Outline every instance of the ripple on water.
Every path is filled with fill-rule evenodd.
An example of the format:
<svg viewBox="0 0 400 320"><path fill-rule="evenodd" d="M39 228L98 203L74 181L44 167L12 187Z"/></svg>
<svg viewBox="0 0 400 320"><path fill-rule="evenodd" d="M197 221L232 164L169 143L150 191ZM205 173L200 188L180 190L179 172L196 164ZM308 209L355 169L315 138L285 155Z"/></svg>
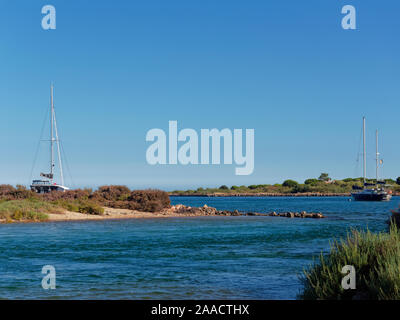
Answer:
<svg viewBox="0 0 400 320"><path fill-rule="evenodd" d="M172 198L172 202L195 206L210 205L219 209L262 212L279 211L321 211L328 217L322 220L277 218L252 216L246 217L210 217L50 223L0 225L0 298L7 299L230 299L294 299L300 288L298 276L321 251L327 251L332 237L344 237L349 228L368 228L372 231L384 230L390 209L397 207L398 197L388 203L362 203L350 202L345 198ZM57 289L46 291L41 288L41 267L48 264L54 265L57 272Z"/></svg>

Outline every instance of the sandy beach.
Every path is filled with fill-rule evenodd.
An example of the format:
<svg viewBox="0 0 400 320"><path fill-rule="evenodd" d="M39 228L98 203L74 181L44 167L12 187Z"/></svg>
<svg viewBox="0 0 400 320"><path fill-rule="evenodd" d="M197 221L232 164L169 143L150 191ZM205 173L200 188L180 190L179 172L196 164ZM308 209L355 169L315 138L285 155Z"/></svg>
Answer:
<svg viewBox="0 0 400 320"><path fill-rule="evenodd" d="M64 213L54 214L48 214L49 218L48 221L69 221L92 220L100 220L123 219L148 218L163 218L172 217L195 216L201 216L197 213L191 213L187 212L183 213L179 213L168 210L161 212L143 212L134 210L110 208L104 207L105 210L103 215L93 215L76 212L66 211Z"/></svg>

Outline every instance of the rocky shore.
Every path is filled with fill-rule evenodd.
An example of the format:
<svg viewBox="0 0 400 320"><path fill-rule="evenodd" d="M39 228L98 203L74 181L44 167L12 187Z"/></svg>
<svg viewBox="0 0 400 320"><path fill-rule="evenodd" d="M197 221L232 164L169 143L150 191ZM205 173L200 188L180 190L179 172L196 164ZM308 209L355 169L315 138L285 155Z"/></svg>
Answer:
<svg viewBox="0 0 400 320"><path fill-rule="evenodd" d="M320 219L325 217L321 212L307 213L306 211L298 212L279 212L281 213L273 212L268 213L246 212L240 212L237 210L233 211L223 210L217 210L216 208L205 205L202 207L193 207L181 205L175 205L168 209L163 212L167 215L179 215L179 214L187 216L268 216L275 217L298 218L313 218Z"/></svg>

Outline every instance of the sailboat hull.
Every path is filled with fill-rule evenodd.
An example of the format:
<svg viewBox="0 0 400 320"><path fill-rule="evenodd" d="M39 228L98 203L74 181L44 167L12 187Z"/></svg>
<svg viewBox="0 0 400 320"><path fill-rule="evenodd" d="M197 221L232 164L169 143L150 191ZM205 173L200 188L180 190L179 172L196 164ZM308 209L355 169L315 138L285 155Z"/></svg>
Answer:
<svg viewBox="0 0 400 320"><path fill-rule="evenodd" d="M30 185L31 190L37 193L48 193L54 191L61 191L63 192L68 190L70 189L66 187L61 185L56 184L52 184L48 181L34 180L31 186Z"/></svg>
<svg viewBox="0 0 400 320"><path fill-rule="evenodd" d="M355 201L390 201L392 196L392 195L389 194L385 192L379 193L367 193L361 192L359 193L352 193L352 196Z"/></svg>

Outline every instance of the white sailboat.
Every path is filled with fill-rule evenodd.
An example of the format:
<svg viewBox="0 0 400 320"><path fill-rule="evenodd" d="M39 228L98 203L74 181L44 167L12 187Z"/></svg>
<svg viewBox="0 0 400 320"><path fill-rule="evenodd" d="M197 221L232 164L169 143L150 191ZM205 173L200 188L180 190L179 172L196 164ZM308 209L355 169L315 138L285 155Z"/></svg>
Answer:
<svg viewBox="0 0 400 320"><path fill-rule="evenodd" d="M380 154L378 148L378 130L376 130L376 184L367 183L366 170L366 120L363 116L363 187L361 188L357 187L353 187L354 190L361 189L361 191L352 193L352 197L357 201L389 201L392 196L391 192L385 191L385 181L379 179L379 165L383 162L379 158Z"/></svg>
<svg viewBox="0 0 400 320"><path fill-rule="evenodd" d="M47 179L33 180L30 186L31 190L40 193L47 193L53 191L65 191L70 189L64 185L64 179L60 148L56 119L54 105L54 88L51 84L51 89L50 96L51 94L50 109L50 169L49 173L40 173L40 176ZM59 184L54 181L55 162L54 151L54 145L58 146L57 147L58 162L60 173L61 183Z"/></svg>

